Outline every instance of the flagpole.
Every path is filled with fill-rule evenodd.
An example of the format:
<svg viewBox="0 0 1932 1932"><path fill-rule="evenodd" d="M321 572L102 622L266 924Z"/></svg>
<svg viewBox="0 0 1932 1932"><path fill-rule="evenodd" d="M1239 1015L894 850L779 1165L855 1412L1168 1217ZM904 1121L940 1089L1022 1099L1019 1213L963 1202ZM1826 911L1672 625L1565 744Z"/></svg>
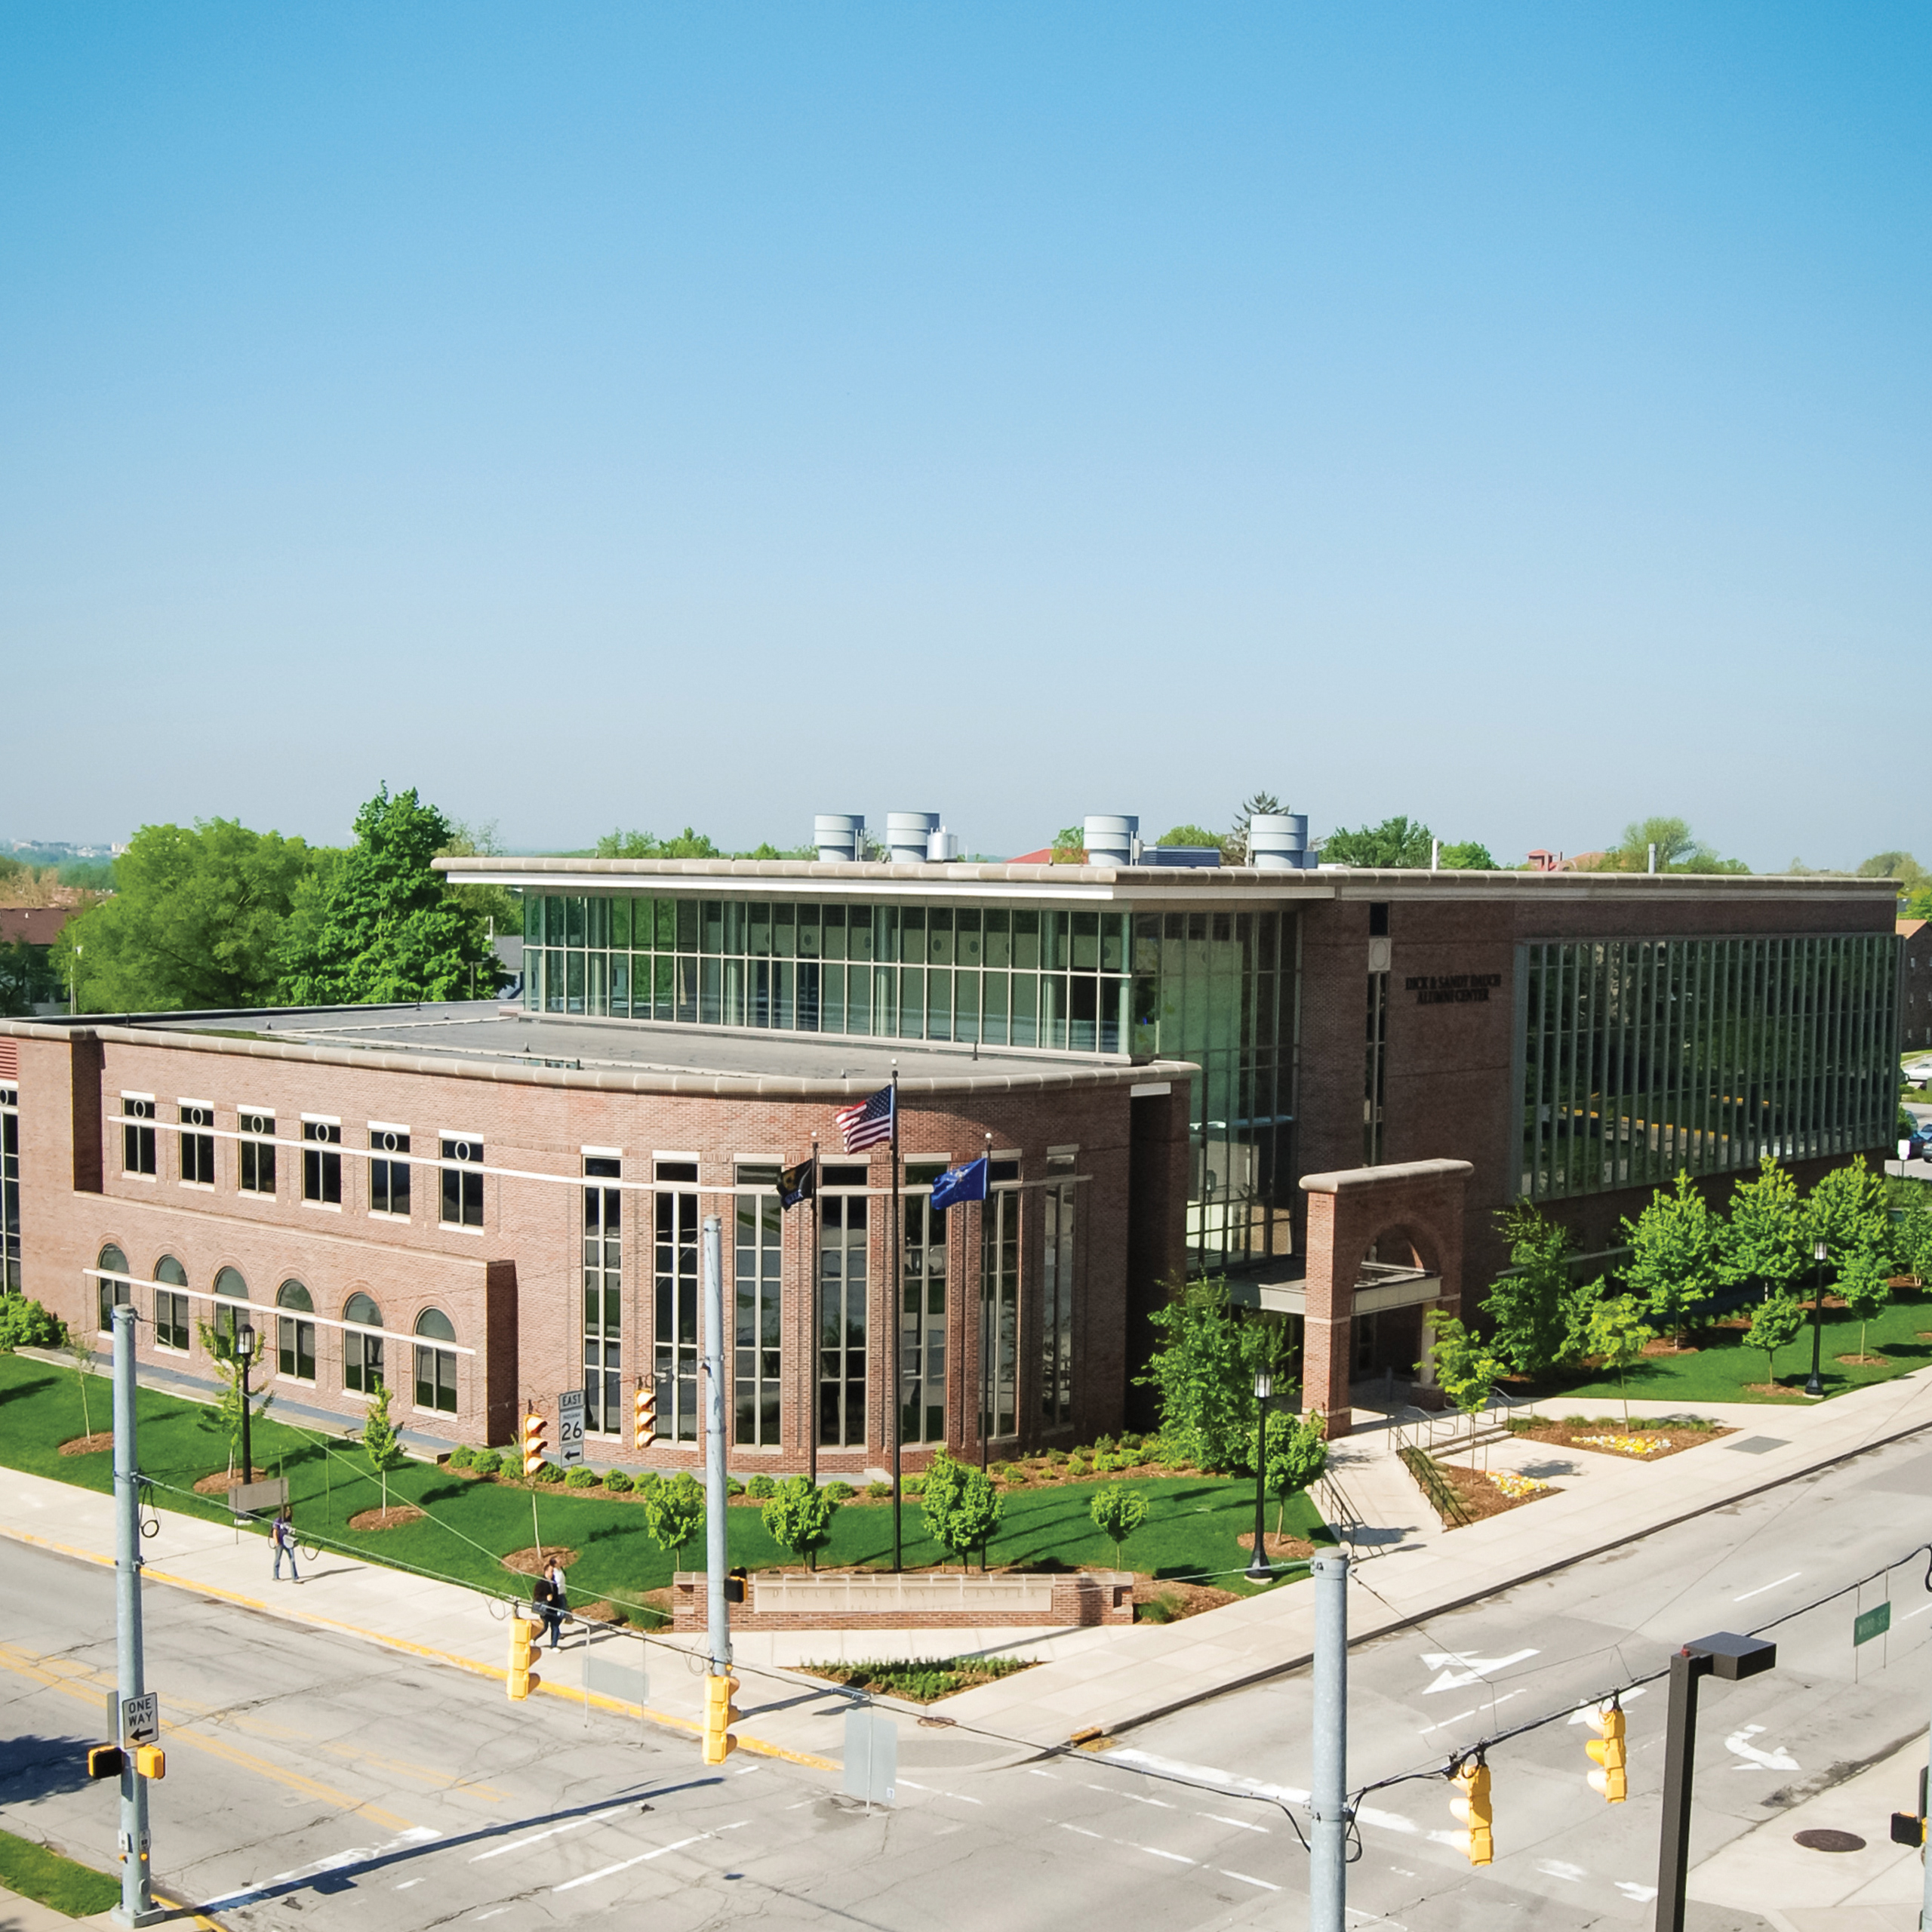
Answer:
<svg viewBox="0 0 1932 1932"><path fill-rule="evenodd" d="M893 1192L891 1223L892 1264L888 1278L892 1291L889 1327L892 1367L891 1428L894 1574L903 1571L901 1520L902 1481L903 1317L903 1254L901 1234L901 1157L898 1098L899 1076L896 1059L892 1064L891 1151Z"/></svg>
<svg viewBox="0 0 1932 1932"><path fill-rule="evenodd" d="M805 1424L808 1441L809 1478L814 1488L817 1484L817 1429L819 1424L817 1398L820 1311L820 1254L822 1240L819 1189L819 1139L815 1132L812 1137L811 1169L813 1189L808 1236L811 1246L805 1269L807 1327Z"/></svg>

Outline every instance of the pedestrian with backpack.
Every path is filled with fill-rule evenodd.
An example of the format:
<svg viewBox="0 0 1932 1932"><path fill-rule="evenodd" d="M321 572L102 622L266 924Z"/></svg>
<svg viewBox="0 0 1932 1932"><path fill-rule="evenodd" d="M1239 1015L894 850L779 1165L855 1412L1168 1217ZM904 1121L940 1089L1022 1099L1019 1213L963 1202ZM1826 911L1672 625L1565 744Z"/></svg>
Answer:
<svg viewBox="0 0 1932 1932"><path fill-rule="evenodd" d="M552 1650L558 1648L561 1623L569 1607L565 1575L560 1564L553 1558L547 1566L543 1580L549 1592L549 1601L551 1606L548 1614Z"/></svg>
<svg viewBox="0 0 1932 1932"><path fill-rule="evenodd" d="M272 1525L272 1540L274 1554L274 1580L281 1581L281 1569L285 1555L288 1562L291 1580L299 1584L302 1581L297 1567L297 1544L289 1506L284 1504Z"/></svg>

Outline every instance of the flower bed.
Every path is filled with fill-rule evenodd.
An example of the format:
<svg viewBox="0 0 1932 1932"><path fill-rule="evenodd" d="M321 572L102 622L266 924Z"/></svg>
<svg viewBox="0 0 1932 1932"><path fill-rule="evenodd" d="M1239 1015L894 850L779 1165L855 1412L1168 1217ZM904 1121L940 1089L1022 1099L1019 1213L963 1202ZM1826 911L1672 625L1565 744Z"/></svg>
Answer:
<svg viewBox="0 0 1932 1932"><path fill-rule="evenodd" d="M1523 1501L1553 1488L1548 1481L1511 1471L1492 1469L1483 1472L1504 1497L1513 1501Z"/></svg>
<svg viewBox="0 0 1932 1932"><path fill-rule="evenodd" d="M1509 1425L1514 1438L1651 1463L1736 1432L1688 1417L1662 1419L1657 1423L1638 1422L1626 1428L1617 1417L1574 1416L1564 1419L1515 1420Z"/></svg>

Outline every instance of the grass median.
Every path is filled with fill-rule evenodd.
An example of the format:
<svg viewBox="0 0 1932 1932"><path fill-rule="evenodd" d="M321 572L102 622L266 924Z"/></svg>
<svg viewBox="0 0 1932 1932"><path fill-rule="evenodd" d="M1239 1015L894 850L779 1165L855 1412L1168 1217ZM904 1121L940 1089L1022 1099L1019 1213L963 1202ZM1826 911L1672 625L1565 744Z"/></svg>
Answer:
<svg viewBox="0 0 1932 1932"><path fill-rule="evenodd" d="M531 1494L521 1485L474 1478L414 1460L388 1477L389 1498L426 1512L406 1526L370 1533L350 1529L349 1518L377 1506L381 1492L358 1443L278 1422L270 1415L253 1423L251 1449L257 1467L288 1479L297 1532L326 1546L315 1568L326 1571L337 1549L509 1595L527 1587L497 1560L533 1544ZM1254 1527L1253 1479L1193 1475L1129 1481L1149 1501L1149 1518L1121 1552L1123 1567L1160 1579L1198 1580L1242 1595L1252 1589L1240 1576L1247 1559L1235 1540ZM568 1576L574 1603L605 1599L627 1611L703 1558L701 1534L678 1558L654 1543L637 1503L592 1493L540 1487L535 1506L543 1543L578 1552ZM106 1494L112 1489L110 1454L60 1455L59 1444L82 1433L82 1406L75 1373L26 1356L0 1357L0 1463ZM208 1407L145 1387L137 1395L140 1463L159 1506L216 1522L230 1520L221 1500L194 1496L193 1483L227 1465L228 1441ZM994 1566L1112 1566L1115 1551L1088 1515L1094 1482L1007 1492L1003 1520L987 1555ZM850 1503L839 1510L820 1567L885 1567L891 1560L893 1521L889 1506ZM791 1562L752 1507L737 1506L728 1515L731 1561L755 1571ZM916 1499L907 1499L903 1516L905 1564L915 1569L950 1560L927 1536ZM1330 1540L1311 1501L1298 1495L1287 1509L1286 1529L1312 1542ZM98 1423L109 1385L94 1377L88 1393ZM266 1541L261 1555L263 1586L273 1588ZM1283 1581L1306 1574L1298 1566L1284 1571Z"/></svg>
<svg viewBox="0 0 1932 1932"><path fill-rule="evenodd" d="M85 1918L109 1910L120 1903L121 1887L118 1878L94 1870L39 1844L0 1831L0 1887L74 1918Z"/></svg>

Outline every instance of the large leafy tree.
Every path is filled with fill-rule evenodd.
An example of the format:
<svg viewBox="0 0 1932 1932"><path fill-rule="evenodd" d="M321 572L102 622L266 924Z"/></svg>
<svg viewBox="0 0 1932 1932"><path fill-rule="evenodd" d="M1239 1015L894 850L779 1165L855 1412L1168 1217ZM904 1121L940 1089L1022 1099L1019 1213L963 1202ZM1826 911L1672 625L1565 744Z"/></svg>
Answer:
<svg viewBox="0 0 1932 1932"><path fill-rule="evenodd" d="M329 1004L461 998L495 990L497 969L477 921L451 894L431 862L451 844L455 829L438 810L421 802L414 788L391 796L386 784L357 815L355 844L334 866L325 895L303 909L285 952L284 997L297 1004Z"/></svg>
<svg viewBox="0 0 1932 1932"><path fill-rule="evenodd" d="M1385 820L1378 826L1334 831L1321 844L1321 858L1324 863L1386 869L1427 868L1430 860L1434 834L1426 823L1398 814Z"/></svg>
<svg viewBox="0 0 1932 1932"><path fill-rule="evenodd" d="M1252 1470L1255 1447L1256 1407L1254 1374L1257 1367L1273 1366L1280 1350L1280 1333L1272 1324L1238 1314L1229 1307L1224 1281L1203 1278L1176 1288L1168 1306L1151 1317L1160 1342L1139 1383L1158 1392L1161 1435L1168 1447L1203 1469Z"/></svg>
<svg viewBox="0 0 1932 1932"><path fill-rule="evenodd" d="M1883 1180L1860 1157L1822 1177L1804 1200L1803 1240L1806 1260L1810 1260L1812 1242L1822 1237L1828 1247L1827 1266L1841 1272L1860 1250L1882 1251L1890 1245L1891 1230Z"/></svg>
<svg viewBox="0 0 1932 1932"><path fill-rule="evenodd" d="M1728 1217L1727 1250L1734 1279L1761 1281L1768 1297L1784 1291L1809 1263L1810 1253L1804 1217L1795 1180L1772 1155L1761 1158L1758 1177L1736 1184Z"/></svg>
<svg viewBox="0 0 1932 1932"><path fill-rule="evenodd" d="M1497 1214L1498 1228L1509 1241L1511 1272L1494 1281L1482 1306L1490 1322L1492 1345L1515 1374L1529 1378L1540 1377L1563 1356L1566 1335L1565 1299L1570 1287L1567 1261L1572 1240L1567 1229L1543 1215L1526 1200Z"/></svg>
<svg viewBox="0 0 1932 1932"><path fill-rule="evenodd" d="M251 831L235 821L214 819L187 828L168 824L142 827L115 863L116 891L67 925L55 943L54 965L63 983L77 968L79 1002L93 1011L151 1011L262 1005L275 999L279 949L294 899L309 862L303 841Z"/></svg>
<svg viewBox="0 0 1932 1932"><path fill-rule="evenodd" d="M1644 1300L1654 1323L1681 1334L1729 1275L1725 1228L1692 1183L1687 1171L1679 1171L1672 1192L1654 1190L1651 1201L1634 1222L1626 1218L1622 1225L1632 1252L1625 1275L1630 1288Z"/></svg>

